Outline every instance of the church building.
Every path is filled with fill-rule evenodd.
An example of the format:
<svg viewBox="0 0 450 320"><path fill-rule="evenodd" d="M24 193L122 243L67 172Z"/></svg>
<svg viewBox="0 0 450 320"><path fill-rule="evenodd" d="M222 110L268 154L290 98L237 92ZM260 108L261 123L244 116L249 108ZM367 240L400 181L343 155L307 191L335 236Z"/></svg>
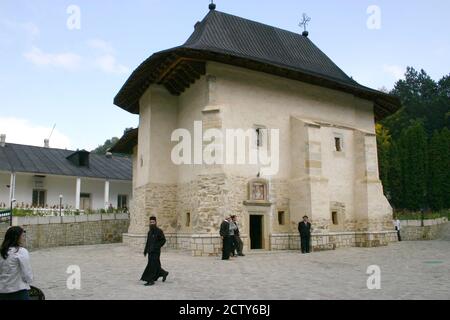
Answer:
<svg viewBox="0 0 450 320"><path fill-rule="evenodd" d="M299 248L298 224L306 214L313 225L312 250L330 250L341 247L362 246L366 247L383 246L398 239L392 225L392 208L383 193L378 168L375 122L396 112L400 106L398 98L360 85L348 76L309 39L307 32L298 34L218 11L213 3L208 13L201 22L195 24L193 33L183 45L153 54L134 71L114 99L114 104L131 113L139 115L139 128L128 132L111 151L133 154L133 194L130 206L130 225L128 234L124 234L124 242L143 249L150 216L155 215L167 238L169 248L190 250L196 256L220 254L221 246L219 227L226 215L237 215L245 250L286 250ZM236 142L235 147L245 145L245 160L254 152L259 158L264 150L275 170L266 170L269 165L245 161L230 161L228 146L214 149L211 157L227 159L221 162L208 163L201 155L210 145L229 138L228 131L246 133L244 142ZM220 132L225 132L222 139L217 138Z"/></svg>

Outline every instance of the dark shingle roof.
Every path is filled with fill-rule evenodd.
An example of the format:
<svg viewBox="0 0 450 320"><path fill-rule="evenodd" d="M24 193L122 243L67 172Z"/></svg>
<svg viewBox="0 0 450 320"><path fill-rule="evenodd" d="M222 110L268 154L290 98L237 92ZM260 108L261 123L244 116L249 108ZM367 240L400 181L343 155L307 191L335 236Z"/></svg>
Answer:
<svg viewBox="0 0 450 320"><path fill-rule="evenodd" d="M183 47L201 50L209 50L247 58L271 64L317 74L352 84L356 83L332 62L310 39L299 34L295 33L232 15L213 10L205 18L196 28L194 32Z"/></svg>
<svg viewBox="0 0 450 320"><path fill-rule="evenodd" d="M181 46L155 53L140 65L131 75L114 99L116 105L132 113L139 113L139 99L150 84L157 83L160 74L164 74L171 65L170 61L176 58L184 58L225 63L301 81L353 94L357 96L374 102L376 118L380 119L396 112L400 107L400 102L397 97L362 86L348 76L308 38L298 34L214 10L211 10L202 21L196 24L194 32L186 42Z"/></svg>
<svg viewBox="0 0 450 320"><path fill-rule="evenodd" d="M47 148L7 143L4 147L0 147L0 171L24 173L43 174L107 179L132 181L132 163L131 158L114 156L108 159L105 155L90 154L89 167L78 167L66 158L76 151Z"/></svg>

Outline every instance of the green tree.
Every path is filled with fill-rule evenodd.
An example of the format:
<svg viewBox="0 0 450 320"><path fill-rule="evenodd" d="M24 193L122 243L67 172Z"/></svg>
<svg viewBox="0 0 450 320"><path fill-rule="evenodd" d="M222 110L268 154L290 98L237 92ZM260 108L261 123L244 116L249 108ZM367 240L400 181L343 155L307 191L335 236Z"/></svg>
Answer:
<svg viewBox="0 0 450 320"><path fill-rule="evenodd" d="M422 121L428 137L431 137L434 131L440 130L444 127L449 127L450 119L446 116L450 110L450 75L444 77L436 83L424 70L418 71L409 66L405 74L405 79L397 82L391 93L396 95L401 99L402 107L400 111L382 121L382 123L391 133L394 139L398 139L403 129L407 128L413 123L418 120Z"/></svg>
<svg viewBox="0 0 450 320"><path fill-rule="evenodd" d="M107 140L106 140L104 144L99 146L94 150L92 150L92 153L99 154L103 155L107 153L107 151L115 145L119 140L119 138L115 137L112 138ZM132 128L126 128L124 131L124 135L129 131L134 129Z"/></svg>
<svg viewBox="0 0 450 320"><path fill-rule="evenodd" d="M413 68L408 67L403 80L399 80L391 92L400 98L402 107L398 112L380 122L382 131L377 128L377 135L380 171L380 178L382 179L386 195L390 196L392 204L398 209L408 209L417 210L428 203L433 209L450 208L450 86L450 75L444 77L438 81L434 81L424 70L417 71ZM387 148L386 131L390 137L390 146Z"/></svg>
<svg viewBox="0 0 450 320"><path fill-rule="evenodd" d="M428 160L427 147L427 135L421 122L417 122L403 131L399 140L401 163L402 181L403 185L402 190L403 190L402 201L406 209L418 210L426 206L428 179L427 158Z"/></svg>
<svg viewBox="0 0 450 320"><path fill-rule="evenodd" d="M442 161L442 171L445 175L443 181L442 189L443 203L444 208L450 209L450 131L448 128L444 128L441 132L442 153L441 157Z"/></svg>
<svg viewBox="0 0 450 320"><path fill-rule="evenodd" d="M119 138L115 137L112 138L107 140L106 140L104 144L99 146L94 150L93 149L92 153L99 154L103 155L119 141Z"/></svg>
<svg viewBox="0 0 450 320"><path fill-rule="evenodd" d="M389 152L392 142L390 134L388 130L380 124L377 124L376 127L378 154L380 177L382 181L385 195L389 195L389 177L388 179L389 173Z"/></svg>
<svg viewBox="0 0 450 320"><path fill-rule="evenodd" d="M401 160L402 156L400 147L399 147L398 143L393 142L389 150L388 159L389 159L388 176L388 189L387 194L389 195L390 201L394 208L404 208L404 200L403 185L404 187L402 172Z"/></svg>
<svg viewBox="0 0 450 320"><path fill-rule="evenodd" d="M444 186L446 175L444 163L445 153L446 149L443 143L443 136L440 132L436 131L430 141L429 146L429 151L428 155L429 157L428 194L429 198L428 198L431 208L435 210L440 210L444 208Z"/></svg>

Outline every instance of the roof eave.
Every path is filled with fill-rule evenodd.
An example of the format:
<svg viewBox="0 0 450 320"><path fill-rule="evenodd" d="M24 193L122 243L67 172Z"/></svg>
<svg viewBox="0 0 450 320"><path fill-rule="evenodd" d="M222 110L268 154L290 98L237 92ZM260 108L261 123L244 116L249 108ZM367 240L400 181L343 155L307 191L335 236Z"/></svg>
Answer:
<svg viewBox="0 0 450 320"><path fill-rule="evenodd" d="M359 97L373 101L375 106L375 116L378 121L398 111L401 105L399 98L358 84L351 85L330 77L302 70L298 70L278 65L229 54L225 54L211 50L202 50L183 47L182 46L156 53L143 62L132 74L116 96L114 100L114 104L131 113L139 114L139 100L143 93L152 83L152 74L147 74L154 72L151 67L158 65L154 62L159 62L170 55L175 55L179 57L201 59L207 61L213 61L241 67L248 69L267 73L328 88L353 94ZM132 90L139 90L140 92L133 98Z"/></svg>
<svg viewBox="0 0 450 320"><path fill-rule="evenodd" d="M138 141L138 128L130 130L123 135L119 140L109 151L113 153L132 155L133 153L133 148L137 145Z"/></svg>

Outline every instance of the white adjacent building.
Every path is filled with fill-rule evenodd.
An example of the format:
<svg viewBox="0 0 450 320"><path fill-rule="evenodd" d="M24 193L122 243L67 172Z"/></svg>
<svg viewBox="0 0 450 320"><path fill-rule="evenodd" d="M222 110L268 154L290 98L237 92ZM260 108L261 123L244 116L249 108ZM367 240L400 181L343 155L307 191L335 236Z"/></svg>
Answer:
<svg viewBox="0 0 450 320"><path fill-rule="evenodd" d="M91 211L110 208L121 209L127 209L131 200L132 190L132 164L130 158L115 156L110 154L104 155L93 154L86 151L74 151L50 148L32 146L6 143L6 135L1 135L0 140L0 210L10 208L12 199L15 199L14 207L25 209L58 209L61 202L63 209L86 211Z"/></svg>

